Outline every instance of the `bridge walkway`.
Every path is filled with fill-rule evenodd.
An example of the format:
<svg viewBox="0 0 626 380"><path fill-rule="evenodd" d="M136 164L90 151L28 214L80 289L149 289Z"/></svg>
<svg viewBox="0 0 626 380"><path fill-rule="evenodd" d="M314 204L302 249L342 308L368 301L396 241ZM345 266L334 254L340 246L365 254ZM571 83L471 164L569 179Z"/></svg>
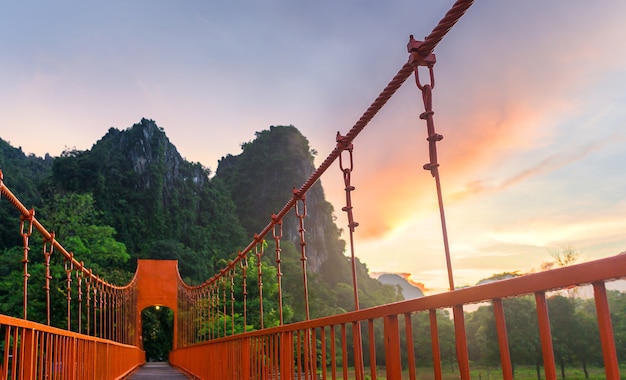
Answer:
<svg viewBox="0 0 626 380"><path fill-rule="evenodd" d="M153 380L165 379L170 380L186 380L190 378L166 362L148 362L131 373L127 379L128 380L144 380L148 379Z"/></svg>

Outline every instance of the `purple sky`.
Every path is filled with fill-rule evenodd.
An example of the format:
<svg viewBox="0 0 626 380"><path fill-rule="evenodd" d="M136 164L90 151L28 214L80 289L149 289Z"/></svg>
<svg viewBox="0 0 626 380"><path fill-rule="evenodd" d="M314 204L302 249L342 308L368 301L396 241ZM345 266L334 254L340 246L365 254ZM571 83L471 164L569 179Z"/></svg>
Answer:
<svg viewBox="0 0 626 380"><path fill-rule="evenodd" d="M2 4L0 30L0 137L28 153L59 155L65 148L88 149L112 127L126 129L144 117L157 121L183 156L215 170L221 156L240 153L240 145L271 125L294 125L308 138L320 161L334 148L336 131L347 132L407 59L406 44L411 33L418 39L430 33L454 1L391 1L340 2L112 1L103 3L51 2ZM515 270L532 271L564 247L578 249L585 261L626 251L626 177L621 173L626 163L626 43L626 3L613 1L477 1L436 49L434 104L436 128L445 138L438 145L456 285L470 285L491 274ZM421 167L428 159L420 93L410 78L355 142L354 196L357 253L372 271L406 272L430 289L441 290L447 283L433 179ZM340 211L344 195L338 167L322 179L328 197ZM345 216L338 210L338 224L345 228ZM9 186L11 173L4 173Z"/></svg>

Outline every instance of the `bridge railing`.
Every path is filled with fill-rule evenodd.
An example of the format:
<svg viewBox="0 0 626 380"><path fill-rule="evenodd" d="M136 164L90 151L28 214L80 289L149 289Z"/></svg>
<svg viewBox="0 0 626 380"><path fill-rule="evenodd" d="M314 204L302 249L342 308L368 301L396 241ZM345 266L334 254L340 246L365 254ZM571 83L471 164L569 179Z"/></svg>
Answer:
<svg viewBox="0 0 626 380"><path fill-rule="evenodd" d="M18 221L23 243L22 273L23 281L22 291L15 289L16 294L22 293L23 319L0 315L0 379L28 379L32 378L67 379L99 378L108 379L120 378L145 362L145 353L140 348L130 345L136 342L137 333L136 312L137 291L135 278L126 286L116 286L99 277L62 246L53 232L49 232L36 218L34 209L27 209L5 184L0 168L0 197L9 201L19 213ZM30 303L42 304L45 309L38 317L44 319L39 323L31 321L33 312L29 316L29 289L35 275L29 265L34 261L31 245L33 233L39 233L43 240L43 278L38 278L39 284L43 284L43 292L38 288L38 293L30 295ZM58 272L62 273L61 285L57 284L64 294L63 303L55 303L52 296L55 289L52 272L55 265L60 266ZM62 318L53 320L53 315L64 315ZM60 329L52 325L66 328Z"/></svg>
<svg viewBox="0 0 626 380"><path fill-rule="evenodd" d="M31 245L34 238L33 233L38 233L43 240L42 251L44 269L43 278L38 279L43 285L43 295L39 292L37 301L44 304L45 309L42 323L59 327L63 323L67 330L116 341L130 345L136 341L136 301L137 295L136 278L132 279L127 285L119 286L112 284L100 277L78 259L81 253L68 252L57 239L55 233L47 230L35 216L35 210L26 208L4 183L4 176L0 167L0 197L9 201L18 212L19 231L22 237L23 245L22 271L23 283L22 289L23 319L33 319L28 313L29 307L29 288L34 276L29 265L34 261ZM62 275L57 286L62 289L65 305L53 305L59 308L64 307L65 314L64 319L52 321L53 309L52 295L54 291L52 282L54 261L61 264L56 264ZM56 315L62 315L57 308Z"/></svg>
<svg viewBox="0 0 626 380"><path fill-rule="evenodd" d="M319 166L299 188L293 188L292 196L280 210L268 217L269 222L262 230L255 234L253 239L245 248L233 255L232 260L214 276L200 285L190 286L180 280L178 288L178 303L179 317L177 321L178 338L175 347L182 347L218 337L235 334L235 320L238 314L244 318L242 323L244 332L248 323L247 297L248 287L246 280L254 275L258 286L259 310L254 310L260 322L254 328L264 329L264 304L262 263L268 241L275 241L275 261L279 325L283 323L283 309L281 257L281 242L284 217L293 212L297 221L298 238L296 244L300 246L304 320L310 319L306 245L304 221L307 215L307 194L331 165L338 162L345 183L346 203L342 209L348 215L349 253L351 266L354 309L360 309L357 279L357 260L354 249L353 234L358 224L354 219L351 193L355 188L350 181L353 164L353 141L411 75L415 73L416 83L424 98L425 111L419 118L426 121L430 161L423 167L435 177L440 205L446 258L448 265L450 289L454 289L452 277L439 178L436 144L443 137L434 131L431 91L434 85L433 66L436 61L432 51L472 4L474 0L457 0L439 23L423 41L416 41L411 35L407 47L409 59L346 134L337 133L335 147ZM426 67L430 74L430 84L421 85L419 78L420 67ZM235 310L235 287L239 287L244 300L238 300L243 306L243 310ZM235 278L242 282L235 285Z"/></svg>
<svg viewBox="0 0 626 380"><path fill-rule="evenodd" d="M513 365L508 330L515 327L506 322L507 300L522 297L534 299L539 351L545 378L557 379L557 372L548 304L555 292L566 291L575 286L588 285L592 287L598 335L592 338L600 342L606 379L620 379L619 366L606 289L606 282L626 277L626 254L595 261L509 279L435 295L298 323L216 339L178 349L170 354L170 362L197 378L246 379L372 379L383 378L388 380L417 379L416 352L428 346L432 360L431 374L426 374L427 378L442 379L442 332L438 325L443 311L451 308L461 313L470 305L484 303L491 305L497 333L497 348L503 379L513 379ZM457 368L462 379L470 379L470 363L464 325L459 325L455 317L454 336ZM429 330L429 334L415 334L416 327ZM425 322L428 326L416 325Z"/></svg>
<svg viewBox="0 0 626 380"><path fill-rule="evenodd" d="M76 333L21 319L0 315L0 379L120 379L129 373L141 363L145 362L145 353L137 347Z"/></svg>
<svg viewBox="0 0 626 380"><path fill-rule="evenodd" d="M508 299L534 299L535 323L538 327L537 349L547 378L556 379L555 358L548 307L549 291L567 289L571 286L590 284L593 288L599 335L607 378L619 379L619 370L605 286L605 282L626 276L626 257L622 256L455 291L448 243L436 145L443 137L435 131L432 104L435 58L432 52L434 47L471 4L471 0L457 0L446 16L424 41L415 41L411 35L408 46L409 59L345 136L337 133L335 148L301 187L293 189L293 197L277 212L270 217L267 226L214 277L197 286L189 286L181 282L178 295L179 307L177 350L170 354L170 362L201 378L248 379L338 378L375 379L380 365L384 369L386 380L403 378L405 367L411 380L416 378L416 354L425 344L430 345L434 378L442 379L442 350L440 338L443 334L438 322L443 316L453 321L454 350L461 379L470 379L470 359L466 329L465 313L467 305L484 302L491 304L503 379L513 379L513 367L505 317ZM353 231L358 225L352 215L351 193L355 188L351 183L353 141L411 74L415 74L416 83L421 93L425 111L419 117L426 122L430 161L423 166L435 180L440 213L450 292L360 311L353 239ZM305 228L306 194L331 165L338 161L344 178L347 204L341 209L347 213L355 312L310 321L308 312ZM303 286L302 290L306 321L285 326L280 314L280 327L265 329L263 323L263 296L261 265L267 241L275 240L278 312L282 314L280 246L283 218L293 210L299 222ZM260 323L256 332L246 332L247 318L247 278L257 275ZM234 307L235 286L240 286L243 307L238 317ZM414 331L416 324L428 324L429 333L425 339ZM242 317L244 334L235 335L235 318ZM419 71L428 70L429 83L420 82Z"/></svg>

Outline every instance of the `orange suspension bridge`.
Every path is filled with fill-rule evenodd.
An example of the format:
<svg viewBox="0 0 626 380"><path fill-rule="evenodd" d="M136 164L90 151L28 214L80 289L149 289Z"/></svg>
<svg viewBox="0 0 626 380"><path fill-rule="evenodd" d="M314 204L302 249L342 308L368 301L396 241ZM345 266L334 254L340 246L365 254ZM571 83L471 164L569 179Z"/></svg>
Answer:
<svg viewBox="0 0 626 380"><path fill-rule="evenodd" d="M271 215L268 225L216 275L200 285L190 286L181 281L176 261L139 260L134 278L127 286L116 286L97 276L71 253L65 250L53 232L49 232L6 186L0 173L0 195L14 205L19 214L20 232L23 238L23 316L0 316L0 379L120 379L128 376L145 364L145 353L142 349L141 310L156 305L169 307L174 313L174 339L168 362L192 378L207 379L389 379L416 378L415 346L429 344L432 354L432 379L443 378L437 310L452 309L457 364L460 378L470 380L470 364L464 317L464 305L487 302L493 306L502 379L514 379L503 299L534 295L545 379L557 379L557 374L546 292L581 285L592 285L606 379L620 379L620 372L605 283L626 277L626 254L469 288L455 289L447 235L436 145L443 138L435 130L431 96L434 85L435 47L471 5L472 1L458 0L423 42L410 38L408 45L409 60L345 136L337 132L335 148L299 189L294 188L293 195L279 212ZM354 220L351 193L355 188L351 183L353 141L411 74L415 75L416 84L422 95L425 110L419 117L426 122L429 160L423 167L435 178L450 292L360 310L353 236L358 223ZM307 214L306 193L327 169L338 160L345 184L346 205L342 209L347 214L352 272L354 310L343 314L312 320L309 315L304 224ZM283 218L293 210L297 218L301 250L302 282L306 321L284 325L282 315L281 246ZM30 238L35 231L42 236L45 273L46 324L28 320ZM279 327L264 327L262 267L260 263L266 249L265 239L273 241L278 288ZM60 254L64 263L67 305L67 328L51 327L51 258ZM429 314L429 342L416 341L412 320L419 311ZM258 276L259 310L248 310L246 278ZM235 330L235 293L243 295L243 325ZM258 315L259 323L253 331L247 331L248 316ZM382 325L382 335L374 332Z"/></svg>

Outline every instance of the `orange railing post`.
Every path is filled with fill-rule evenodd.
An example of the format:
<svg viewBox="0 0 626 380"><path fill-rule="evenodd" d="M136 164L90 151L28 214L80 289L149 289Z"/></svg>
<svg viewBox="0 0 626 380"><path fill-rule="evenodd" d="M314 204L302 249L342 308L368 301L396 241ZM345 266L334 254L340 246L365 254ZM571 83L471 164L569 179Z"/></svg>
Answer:
<svg viewBox="0 0 626 380"><path fill-rule="evenodd" d="M385 343L386 365L386 370L387 380L401 380L402 374L400 340L398 320L397 315L392 315L384 317L384 331Z"/></svg>
<svg viewBox="0 0 626 380"><path fill-rule="evenodd" d="M626 277L626 254L596 261L477 286L323 318L278 326L224 337L179 348L171 354L172 363L201 378L205 374L224 373L239 373L219 378L227 380L243 378L241 372L248 378L275 379L281 373L281 379L312 378L319 375L318 368L322 379L334 380L350 377L353 370L356 378L365 377L366 369L349 354L356 351L354 335L359 324L367 323L370 351L370 378L376 379L376 360L385 370L387 380L403 379L403 365L407 365L409 380L417 377L412 350L425 344L414 336L411 316L424 312L429 316L434 379L443 378L437 317L443 310L456 307L457 314L464 309L458 306L490 301L494 306L498 348L500 352L503 379L512 379L512 366L502 299L535 294L537 310L536 317L539 328L546 378L555 379L556 375L549 316L545 293L549 290L567 289L574 285L596 284L596 308L607 378L618 379L619 372L612 329L608 326L610 315L603 289L605 281ZM466 375L469 367L469 359L462 349L457 357L462 377ZM227 360L185 360L189 358L210 358L213 352L220 352ZM377 358L375 350L377 343L384 345L384 356ZM382 337L376 337L375 322L382 322ZM400 334L399 318L403 318L406 342ZM234 371L229 363L239 363L241 370ZM321 350L314 346L315 342L321 343ZM464 340L457 335L458 342Z"/></svg>
<svg viewBox="0 0 626 380"><path fill-rule="evenodd" d="M23 379L30 379L34 378L33 371L36 355L36 342L35 337L36 333L30 329L23 331L21 343L22 345L21 349L22 361L20 364L21 368L20 372Z"/></svg>
<svg viewBox="0 0 626 380"><path fill-rule="evenodd" d="M600 340L602 348L603 354L606 377L608 379L620 379L620 373L616 350L613 330L606 292L606 290L604 282L594 282L593 285L595 303L600 335Z"/></svg>
<svg viewBox="0 0 626 380"><path fill-rule="evenodd" d="M498 343L500 355L500 359L502 370L504 380L513 380L513 374L511 361L509 347L506 323L502 300L497 298L492 301L494 310L494 314L496 325L496 329L498 337Z"/></svg>
<svg viewBox="0 0 626 380"><path fill-rule="evenodd" d="M433 363L434 376L436 380L441 380L442 378L441 356L440 351L439 337L438 333L437 310L435 309L430 309L429 312L430 329L431 341L431 348Z"/></svg>
<svg viewBox="0 0 626 380"><path fill-rule="evenodd" d="M541 341L542 352L545 375L547 379L556 379L556 373L555 362L552 338L547 304L545 295L545 291L539 291L535 293L535 296L538 320L538 324Z"/></svg>
<svg viewBox="0 0 626 380"><path fill-rule="evenodd" d="M453 305L453 318L455 329L455 341L457 358L461 379L466 380L471 380L470 372L468 351L464 317L463 305Z"/></svg>
<svg viewBox="0 0 626 380"><path fill-rule="evenodd" d="M54 232L49 232L35 217L34 210L27 210L15 195L3 184L0 170L0 195L8 199L20 214L20 231L23 243L23 320L0 315L0 329L6 331L4 339L0 344L4 351L0 378L62 378L67 379L104 377L109 378L121 377L145 361L145 354L135 347L122 344L131 341L121 329L135 330L131 318L122 315L125 302L136 289L132 282L125 286L113 286L98 277L76 260L73 253L67 251L56 238ZM28 286L30 274L28 268L30 246L29 239L35 230L43 237L42 247L44 262L45 325L25 320L28 316ZM64 325L64 330L52 327L51 282L52 254L59 255L64 277L65 286L62 290L66 299L65 321L56 319L53 324ZM110 357L104 358L112 362L113 370L98 363L99 357L96 353L103 345L116 347ZM86 286L87 306L87 334L99 335L99 339L82 333L82 313L83 280ZM72 305L72 294L76 294L77 302ZM122 320L130 321L130 326L123 326ZM76 282L73 288L72 281L75 276ZM115 341L103 341L104 337Z"/></svg>
<svg viewBox="0 0 626 380"><path fill-rule="evenodd" d="M0 359L0 379L93 379L97 378L110 379L120 379L145 362L145 355L139 348L61 329L21 319L0 315L0 329L5 330L5 336L0 339L0 346L4 347L4 357Z"/></svg>
<svg viewBox="0 0 626 380"><path fill-rule="evenodd" d="M152 304L164 304L174 310L174 342L170 362L199 378L216 377L223 379L317 379L319 363L322 379L328 379L328 365L332 380L336 380L339 365L345 380L353 369L356 380L365 379L361 325L367 323L371 379L376 379L377 360L383 362L387 380L400 380L403 375L403 365L407 365L410 380L417 378L415 347L419 347L413 332L412 317L428 311L434 379L443 379L441 347L437 317L445 310L452 308L456 354L461 379L470 380L470 360L465 326L464 305L485 302L492 302L503 378L513 380L513 368L502 298L534 295L545 378L556 379L555 357L546 292L565 289L574 286L592 284L606 378L616 379L620 377L615 340L605 285L607 281L626 277L626 256L619 256L465 289L455 289L450 256L437 158L436 143L443 138L434 129L431 92L434 87L434 48L472 3L472 0L458 0L444 19L423 42L409 39L410 59L346 135L337 134L337 146L301 187L293 189L293 196L278 213L273 213L269 224L254 237L253 241L211 279L197 287L184 284L177 270L169 272L160 293L168 292L167 298L152 298L146 295L149 286L143 283L149 276L138 267L136 276L128 286L115 286L94 275L59 244L53 232L48 232L4 185L0 170L0 193L9 199L20 213L20 228L23 244L23 320L0 315L0 330L4 329L3 356L0 365L0 378L122 378L146 360L141 348L141 309ZM414 71L426 111L419 117L426 121L429 161L424 167L435 177L449 285L448 293L360 310L356 266L352 233L358 224L353 220L350 175L352 168L352 141ZM330 317L312 319L309 312L307 265L304 219L307 215L306 193L338 157L344 177L350 239L353 280L354 311ZM305 321L285 325L283 317L281 258L282 220L293 208L298 224ZM45 275L46 325L28 321L29 238L35 228L42 234ZM275 241L278 292L279 326L265 328L264 316L262 258L266 236L270 230ZM66 275L67 329L51 328L51 259L52 253L61 255ZM254 254L257 266L259 309L259 330L247 331L247 254ZM235 286L236 268L242 268L243 308L243 334L236 334ZM384 356L376 357L376 329L382 321ZM82 280L86 286L86 335L82 335ZM418 70L421 65L428 68L430 84L421 85ZM399 318L404 318L406 345L402 345ZM343 165L342 153L348 151L351 165ZM72 291L77 295L78 304L72 314ZM73 273L77 279L74 291L71 286Z"/></svg>

